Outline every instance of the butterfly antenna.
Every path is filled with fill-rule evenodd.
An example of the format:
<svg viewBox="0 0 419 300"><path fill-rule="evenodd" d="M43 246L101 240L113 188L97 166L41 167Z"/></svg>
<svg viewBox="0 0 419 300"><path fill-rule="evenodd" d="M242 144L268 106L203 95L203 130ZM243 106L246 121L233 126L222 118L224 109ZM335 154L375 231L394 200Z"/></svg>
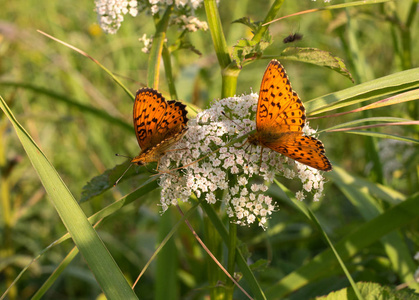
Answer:
<svg viewBox="0 0 419 300"><path fill-rule="evenodd" d="M230 118L230 117L226 115L224 111L221 112L221 113L232 122L238 127L242 130L244 131L244 128L236 122ZM248 142L247 138L244 143L237 147L235 148L241 148L248 143Z"/></svg>
<svg viewBox="0 0 419 300"><path fill-rule="evenodd" d="M161 171L156 175L164 174L168 174L172 172L173 171L182 169L190 166L208 157L217 152L222 148L225 146L222 146L217 149L211 152L197 160L194 161L188 164L177 168L171 169L168 171Z"/></svg>
<svg viewBox="0 0 419 300"><path fill-rule="evenodd" d="M228 116L226 114L223 110L221 113L222 114L233 123L242 130L244 131L244 128Z"/></svg>
<svg viewBox="0 0 419 300"><path fill-rule="evenodd" d="M130 164L129 166L118 179L113 186L114 188L122 178L132 166L134 164Z"/></svg>

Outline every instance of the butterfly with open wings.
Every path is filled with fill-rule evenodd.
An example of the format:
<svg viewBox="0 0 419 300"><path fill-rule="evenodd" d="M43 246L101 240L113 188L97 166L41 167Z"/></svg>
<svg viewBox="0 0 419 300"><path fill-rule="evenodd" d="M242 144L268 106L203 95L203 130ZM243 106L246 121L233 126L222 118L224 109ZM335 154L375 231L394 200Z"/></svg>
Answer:
<svg viewBox="0 0 419 300"><path fill-rule="evenodd" d="M305 124L306 117L304 105L296 93L292 89L290 82L283 66L276 60L272 60L268 66L264 74L261 85L257 107L256 120L256 132L248 137L248 142L253 145L258 145L269 148L301 163L319 170L326 171L332 171L332 166L325 154L325 150L322 142L313 137L304 135L302 130Z"/></svg>

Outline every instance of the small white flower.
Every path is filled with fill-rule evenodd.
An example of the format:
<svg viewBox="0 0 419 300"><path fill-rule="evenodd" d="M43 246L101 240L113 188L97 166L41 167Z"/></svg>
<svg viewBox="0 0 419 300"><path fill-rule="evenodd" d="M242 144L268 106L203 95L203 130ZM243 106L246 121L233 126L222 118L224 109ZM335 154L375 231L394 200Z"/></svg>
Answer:
<svg viewBox="0 0 419 300"><path fill-rule="evenodd" d="M133 16L135 16L138 14L137 1L112 0L95 0L96 11L98 15L99 23L102 29L106 32L111 34L115 34L121 25L121 24L124 19L123 15L125 15L128 13Z"/></svg>
<svg viewBox="0 0 419 300"><path fill-rule="evenodd" d="M175 147L181 149L189 149L180 155L175 151L168 152L164 159L169 159L171 167L167 167L168 172L174 166L189 165L175 174L162 174L159 184L162 188L161 206L164 211L172 204L173 199L185 201L190 193L194 193L198 198L205 194L204 200L211 204L219 200L224 201L227 214L236 224L247 226L257 221L259 226L266 228L268 219L276 209L271 197L264 195L274 178L278 174L290 179L298 178L302 185L302 190L296 193L296 198L301 201L306 197L304 191L313 193L313 198L316 202L322 195L324 179L318 170L311 168L287 158L278 153L265 148L250 146L239 147L242 143L235 146L226 144L255 129L254 110L259 95L253 94L222 99L213 103L212 107L198 114L196 120L190 120L188 124L188 130L181 141L177 143ZM216 199L217 190L224 190L223 199ZM221 112L225 112L231 119L226 118ZM233 123L244 124L240 128ZM313 133L312 129L308 128L307 132ZM163 172L166 165L161 164ZM196 160L208 156L200 161ZM260 159L262 150L262 162ZM177 176L181 179L173 179Z"/></svg>
<svg viewBox="0 0 419 300"><path fill-rule="evenodd" d="M302 191L298 191L296 194L296 199L300 201L304 200L305 199L305 195Z"/></svg>

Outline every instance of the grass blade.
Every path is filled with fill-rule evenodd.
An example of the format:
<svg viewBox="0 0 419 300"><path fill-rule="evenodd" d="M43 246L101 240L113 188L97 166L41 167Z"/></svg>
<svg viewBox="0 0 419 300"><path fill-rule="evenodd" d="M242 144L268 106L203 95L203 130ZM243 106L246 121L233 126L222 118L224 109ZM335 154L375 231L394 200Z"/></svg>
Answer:
<svg viewBox="0 0 419 300"><path fill-rule="evenodd" d="M419 87L419 68L416 68L396 73L376 79L333 93L313 99L304 103L307 110L310 116L355 104L368 100L380 97L385 97L407 91L407 90L414 89Z"/></svg>
<svg viewBox="0 0 419 300"><path fill-rule="evenodd" d="M39 177L61 219L69 232L73 240L82 254L106 296L110 299L137 299L117 265L80 207L55 169L48 160L41 150L26 131L15 118L2 97L0 97L0 107L13 125L19 138Z"/></svg>

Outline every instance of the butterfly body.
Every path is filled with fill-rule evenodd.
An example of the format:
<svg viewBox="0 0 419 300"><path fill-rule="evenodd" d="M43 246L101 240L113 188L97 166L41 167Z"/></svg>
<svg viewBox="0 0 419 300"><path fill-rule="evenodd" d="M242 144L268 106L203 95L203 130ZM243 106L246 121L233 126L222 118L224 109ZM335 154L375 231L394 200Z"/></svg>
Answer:
<svg viewBox="0 0 419 300"><path fill-rule="evenodd" d="M317 169L329 172L332 168L331 164L325 155L324 147L321 141L309 136L304 136L302 130L304 127L306 118L304 106L297 93L293 91L287 75L281 64L277 60L272 60L268 66L263 77L257 106L256 119L256 132L248 137L248 142L253 145L260 145L271 149L304 164Z"/></svg>
<svg viewBox="0 0 419 300"><path fill-rule="evenodd" d="M137 91L133 112L134 127L138 143L141 149L139 155L133 158L130 162L140 165L146 164L152 162L159 162L160 158L177 142L183 137L187 130L187 123L188 119L186 116L187 112L184 104L174 100L166 101L164 97L156 90L149 88L144 88Z"/></svg>

